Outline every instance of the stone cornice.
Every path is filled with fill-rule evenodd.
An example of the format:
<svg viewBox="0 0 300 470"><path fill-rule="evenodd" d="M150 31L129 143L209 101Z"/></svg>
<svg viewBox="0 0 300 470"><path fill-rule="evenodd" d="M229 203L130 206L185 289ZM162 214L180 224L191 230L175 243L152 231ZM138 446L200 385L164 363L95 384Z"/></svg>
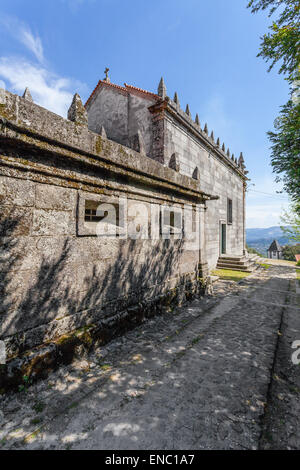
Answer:
<svg viewBox="0 0 300 470"><path fill-rule="evenodd" d="M218 198L200 190L198 182L189 177L180 174L141 154L92 132L86 127L67 120L35 104L8 92L4 92L1 97L0 116L0 142L4 147L6 142L12 144L12 148L31 148L43 153L52 153L64 159L67 165L71 165L72 159L82 164L100 168L118 177L123 176L146 186L159 188L179 194L183 197L193 198L202 201Z"/></svg>
<svg viewBox="0 0 300 470"><path fill-rule="evenodd" d="M148 108L151 113L154 114L160 113L161 114L168 113L173 116L176 121L186 128L188 132L194 135L208 151L214 154L224 163L240 176L244 181L248 180L245 174L239 166L235 162L228 158L224 152L221 149L205 132L201 130L200 125L197 125L188 114L181 109L177 104L168 97L164 99Z"/></svg>

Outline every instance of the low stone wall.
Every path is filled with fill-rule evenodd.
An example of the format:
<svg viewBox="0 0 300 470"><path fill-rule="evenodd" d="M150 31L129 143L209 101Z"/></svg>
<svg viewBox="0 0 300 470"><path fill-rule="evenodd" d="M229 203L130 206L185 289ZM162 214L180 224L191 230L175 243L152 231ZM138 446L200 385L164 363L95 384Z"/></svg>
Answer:
<svg viewBox="0 0 300 470"><path fill-rule="evenodd" d="M84 125L65 120L26 100L0 90L0 257L1 261L0 288L0 340L5 341L8 363L2 367L0 377L0 390L22 383L23 375L38 378L60 364L70 361L76 354L113 337L147 317L161 312L171 304L178 304L202 291L203 279L207 273L204 249L187 249L185 238L129 239L100 237L83 229L86 224L84 218L84 201L106 202L110 198L126 198L128 204L141 203L150 210L150 206L171 205L181 208L186 204L194 204L203 223L205 201L211 197L200 191L196 181L161 165L147 157L91 132Z"/></svg>

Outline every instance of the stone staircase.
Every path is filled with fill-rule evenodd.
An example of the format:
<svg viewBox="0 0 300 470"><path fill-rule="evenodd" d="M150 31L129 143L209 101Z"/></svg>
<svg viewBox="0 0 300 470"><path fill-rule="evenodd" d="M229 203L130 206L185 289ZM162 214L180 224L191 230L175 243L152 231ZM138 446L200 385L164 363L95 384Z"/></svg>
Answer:
<svg viewBox="0 0 300 470"><path fill-rule="evenodd" d="M218 260L216 268L219 269L226 269L236 271L252 272L260 266L256 263L260 258L256 255L241 256L229 255L221 255Z"/></svg>

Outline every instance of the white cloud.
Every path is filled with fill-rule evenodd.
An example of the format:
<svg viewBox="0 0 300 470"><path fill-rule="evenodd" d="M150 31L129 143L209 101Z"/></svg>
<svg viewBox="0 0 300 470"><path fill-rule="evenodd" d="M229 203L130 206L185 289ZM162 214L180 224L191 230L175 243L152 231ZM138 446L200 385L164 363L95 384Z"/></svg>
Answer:
<svg viewBox="0 0 300 470"><path fill-rule="evenodd" d="M17 18L10 16L6 15L2 15L0 21L0 25L2 29L6 29L12 37L23 44L30 52L34 54L35 58L42 63L44 62L44 54L43 49L42 42L38 34L35 35L31 30L29 26L24 23Z"/></svg>
<svg viewBox="0 0 300 470"><path fill-rule="evenodd" d="M39 36L35 37L29 29L22 28L19 32L20 41L33 53L39 62L43 62L44 60L43 48L41 40Z"/></svg>
<svg viewBox="0 0 300 470"><path fill-rule="evenodd" d="M35 65L24 59L9 57L0 57L0 78L3 78L9 84L9 88L13 91L19 94L23 94L25 88L28 86L35 102L40 105L64 117L65 117L72 100L73 95L75 91L79 92L86 88L84 85L77 81L72 80L68 78L62 78L49 71L48 69L39 65Z"/></svg>
<svg viewBox="0 0 300 470"><path fill-rule="evenodd" d="M27 86L29 88L33 98L36 103L66 118L67 111L72 101L73 94L77 92L80 94L87 92L86 86L78 81L58 76L50 70L44 56L42 41L38 35L34 35L28 25L14 17L2 15L0 19L0 28L7 30L12 37L23 44L34 56L38 63L33 63L26 58L22 57L0 56L0 87L4 87L18 94L22 94Z"/></svg>

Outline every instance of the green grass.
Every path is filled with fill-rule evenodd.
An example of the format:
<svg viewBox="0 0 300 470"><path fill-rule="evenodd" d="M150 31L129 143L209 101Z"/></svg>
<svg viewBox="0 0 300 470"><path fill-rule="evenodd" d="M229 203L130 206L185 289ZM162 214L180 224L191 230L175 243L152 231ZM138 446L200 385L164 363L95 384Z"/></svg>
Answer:
<svg viewBox="0 0 300 470"><path fill-rule="evenodd" d="M296 270L296 273L297 279L300 279L300 270Z"/></svg>
<svg viewBox="0 0 300 470"><path fill-rule="evenodd" d="M221 269L217 269L213 271L212 270L212 274L220 277L221 279L230 280L237 282L249 276L252 273L246 273L248 272Z"/></svg>
<svg viewBox="0 0 300 470"><path fill-rule="evenodd" d="M265 267L263 268L268 269L272 266L270 264L260 263L261 262L257 263L261 265L259 266Z"/></svg>

